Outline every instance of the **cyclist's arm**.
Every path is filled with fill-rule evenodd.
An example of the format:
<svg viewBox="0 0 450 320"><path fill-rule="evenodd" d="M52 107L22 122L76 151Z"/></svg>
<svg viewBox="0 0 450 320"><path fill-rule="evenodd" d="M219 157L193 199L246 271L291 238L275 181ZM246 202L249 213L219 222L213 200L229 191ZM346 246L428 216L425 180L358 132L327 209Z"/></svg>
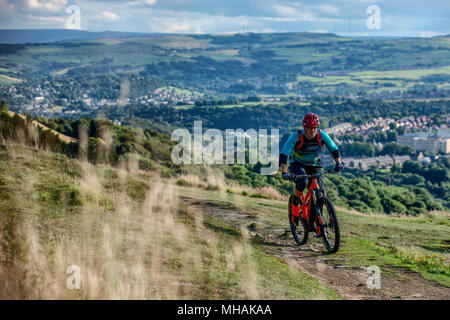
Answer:
<svg viewBox="0 0 450 320"><path fill-rule="evenodd" d="M337 163L342 160L341 159L339 150L337 146L334 142L325 131L321 131L321 138L322 140L325 144L327 148L332 154L335 161Z"/></svg>
<svg viewBox="0 0 450 320"><path fill-rule="evenodd" d="M287 170L287 163L288 157L295 145L298 140L298 137L296 133L292 133L294 134L291 134L287 141L285 143L280 153L279 159L279 163L282 172L286 172Z"/></svg>

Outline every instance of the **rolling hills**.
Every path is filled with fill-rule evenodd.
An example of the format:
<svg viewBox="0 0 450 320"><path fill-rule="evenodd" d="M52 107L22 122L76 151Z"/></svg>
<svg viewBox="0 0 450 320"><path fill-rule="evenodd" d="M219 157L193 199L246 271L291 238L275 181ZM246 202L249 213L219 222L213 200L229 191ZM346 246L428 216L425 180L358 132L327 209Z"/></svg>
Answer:
<svg viewBox="0 0 450 320"><path fill-rule="evenodd" d="M253 93L284 96L291 94L310 96L338 95L342 96L359 95L375 97L391 96L398 97L419 88L429 91L433 88L444 92L448 91L449 38L445 36L431 38L365 39L340 37L332 34L295 33L208 35L134 35L105 33L95 35L96 39L72 40L57 42L26 44L1 44L0 73L5 76L35 83L50 81L54 84L68 82L76 86L76 79L80 77L86 79L115 73L129 79L132 88L140 85L138 76L158 79L161 87L168 82L183 89L197 90L203 94L228 96ZM146 95L158 87L139 88L137 95ZM396 76L384 77L379 71L389 71ZM1 31L5 35L14 34L14 30ZM55 36L62 32L54 32Z"/></svg>

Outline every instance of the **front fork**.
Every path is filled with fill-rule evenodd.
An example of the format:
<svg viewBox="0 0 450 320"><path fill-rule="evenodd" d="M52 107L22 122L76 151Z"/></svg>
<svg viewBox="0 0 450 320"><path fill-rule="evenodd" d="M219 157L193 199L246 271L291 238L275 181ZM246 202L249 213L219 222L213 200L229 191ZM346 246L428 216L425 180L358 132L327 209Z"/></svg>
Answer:
<svg viewBox="0 0 450 320"><path fill-rule="evenodd" d="M316 231L318 237L322 236L322 230L324 230L324 226L323 221L322 214L318 204L316 192L312 192L312 205L316 206L315 207L316 217Z"/></svg>

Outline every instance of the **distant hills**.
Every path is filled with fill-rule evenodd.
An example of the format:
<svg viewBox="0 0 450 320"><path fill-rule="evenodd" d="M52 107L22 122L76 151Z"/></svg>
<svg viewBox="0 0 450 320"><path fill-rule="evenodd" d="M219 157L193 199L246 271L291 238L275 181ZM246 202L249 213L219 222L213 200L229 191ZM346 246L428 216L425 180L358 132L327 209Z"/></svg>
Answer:
<svg viewBox="0 0 450 320"><path fill-rule="evenodd" d="M128 32L110 31L94 32L81 30L61 29L0 29L0 44L15 44L38 43L43 43L73 40L95 40L108 38L110 39L132 37L159 36L177 35L178 34L158 33L146 33ZM374 39L386 40L393 39L399 39L403 37L374 36L356 37L345 36L348 38L352 38L361 40ZM314 33L300 32L304 35L311 34L312 37L319 37L323 36L328 37L335 37L338 35L327 33ZM296 34L295 32L291 34Z"/></svg>
<svg viewBox="0 0 450 320"><path fill-rule="evenodd" d="M7 44L43 43L70 40L93 40L109 38L138 37L142 36L159 35L157 34L146 33L124 32L109 31L99 32L93 32L80 30L60 29L4 29L0 31L0 43Z"/></svg>
<svg viewBox="0 0 450 320"><path fill-rule="evenodd" d="M152 34L125 32L93 32L77 30L0 30L0 97L14 107L14 111L28 112L32 109L44 115L65 110L67 115L82 112L90 113L94 107L115 104L121 93L126 94L130 104L142 106L164 103L191 108L192 102L198 106L238 106L238 101L253 102L263 101L264 105L332 98L397 99L431 99L448 97L450 93L450 37L383 39L365 39L339 36L328 33L289 32L282 33L204 34ZM152 96L156 89L169 86L178 88L178 92L162 97ZM42 109L33 107L41 102Z"/></svg>

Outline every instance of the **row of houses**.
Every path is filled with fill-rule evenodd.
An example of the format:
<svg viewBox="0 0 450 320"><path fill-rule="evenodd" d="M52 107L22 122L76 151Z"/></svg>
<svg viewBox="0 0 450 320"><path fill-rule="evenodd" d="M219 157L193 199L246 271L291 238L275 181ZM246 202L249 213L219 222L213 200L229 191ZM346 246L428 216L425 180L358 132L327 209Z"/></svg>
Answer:
<svg viewBox="0 0 450 320"><path fill-rule="evenodd" d="M157 105L158 104L189 104L193 105L198 98L199 100L199 96L185 92L178 92L173 89L172 90L163 88L158 88L153 93L148 96L144 96L139 98L133 101L142 104L146 104L148 103Z"/></svg>
<svg viewBox="0 0 450 320"><path fill-rule="evenodd" d="M343 162L346 167L353 168L360 168L365 170L369 168L370 166L375 165L383 167L391 166L395 163L400 164L408 160L412 160L412 157L408 155L402 156L384 156L365 158L344 158Z"/></svg>
<svg viewBox="0 0 450 320"><path fill-rule="evenodd" d="M352 157L344 157L342 160L346 168L359 168L365 170L369 169L370 166L374 165L382 167L388 167L394 164L401 164L408 160L420 160L416 157L412 155L394 156L385 155L387 156L367 157L356 158ZM324 153L319 157L321 157L322 165L326 167L334 165L334 161L330 155Z"/></svg>
<svg viewBox="0 0 450 320"><path fill-rule="evenodd" d="M409 116L407 117L403 117L398 120L395 120L390 118L378 117L366 122L359 126L353 126L350 122L338 123L327 129L328 134L329 133L342 135L350 133L356 133L365 134L376 131L387 131L391 129L390 124L394 123L396 128L404 128L406 131L417 130L425 131L431 128L436 130L441 129L446 129L447 125L438 126L427 116ZM447 124L450 120L450 117L447 116Z"/></svg>

